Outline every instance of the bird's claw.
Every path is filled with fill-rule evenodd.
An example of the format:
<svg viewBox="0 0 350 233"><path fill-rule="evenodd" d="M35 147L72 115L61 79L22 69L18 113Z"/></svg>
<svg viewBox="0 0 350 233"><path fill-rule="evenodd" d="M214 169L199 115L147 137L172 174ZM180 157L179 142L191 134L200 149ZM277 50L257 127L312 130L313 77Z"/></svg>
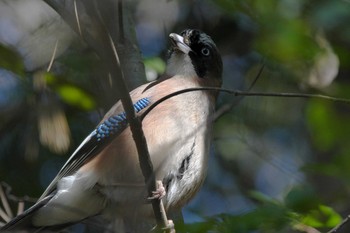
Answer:
<svg viewBox="0 0 350 233"><path fill-rule="evenodd" d="M157 190L153 191L152 192L152 196L147 198L149 200L159 199L159 200L163 198L164 196L165 198L166 192L166 191L163 185L162 181L158 181L156 182L157 186Z"/></svg>

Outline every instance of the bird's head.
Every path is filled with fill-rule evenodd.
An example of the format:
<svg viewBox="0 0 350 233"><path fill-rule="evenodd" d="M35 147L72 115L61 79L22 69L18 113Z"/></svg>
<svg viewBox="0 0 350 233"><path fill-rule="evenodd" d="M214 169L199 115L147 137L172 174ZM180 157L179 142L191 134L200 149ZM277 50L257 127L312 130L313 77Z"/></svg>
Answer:
<svg viewBox="0 0 350 233"><path fill-rule="evenodd" d="M170 56L168 61L166 73L171 76L176 75L195 77L202 79L206 86L212 86L217 87L221 86L222 66L222 62L221 57L213 40L206 34L199 30L191 29L187 29L179 34L173 33L169 34L172 44L170 52Z"/></svg>

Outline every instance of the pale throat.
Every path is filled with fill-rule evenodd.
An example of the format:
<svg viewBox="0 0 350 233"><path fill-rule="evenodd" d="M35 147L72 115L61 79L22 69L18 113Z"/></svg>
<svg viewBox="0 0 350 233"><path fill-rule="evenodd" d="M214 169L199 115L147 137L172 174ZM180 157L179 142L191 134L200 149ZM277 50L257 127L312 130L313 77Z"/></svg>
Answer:
<svg viewBox="0 0 350 233"><path fill-rule="evenodd" d="M197 76L190 57L186 54L174 52L169 59L167 65L166 74L167 74L171 76L179 75L189 77L193 77Z"/></svg>

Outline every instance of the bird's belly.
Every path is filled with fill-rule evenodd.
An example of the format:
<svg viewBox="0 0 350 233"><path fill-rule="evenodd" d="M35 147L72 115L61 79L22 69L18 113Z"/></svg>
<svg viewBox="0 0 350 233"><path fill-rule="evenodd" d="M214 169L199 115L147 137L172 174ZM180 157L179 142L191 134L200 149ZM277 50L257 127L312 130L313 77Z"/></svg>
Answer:
<svg viewBox="0 0 350 233"><path fill-rule="evenodd" d="M164 182L168 189L169 195L165 196L164 201L170 205L182 205L195 194L202 182L205 176L207 157L209 148L208 123L209 112L211 110L207 100L190 95L179 98L175 98L171 101L182 101L186 103L182 109L175 109L168 106L179 106L178 104L170 101L169 105L159 105L156 112L150 112L143 121L143 129L155 173L156 179ZM123 205L126 203L130 203L142 205L147 202L147 190L144 177L141 171L136 147L129 129L126 129L106 151L105 156L100 156L105 160L101 165L102 178L99 182L102 192L116 205ZM107 159L110 156L114 158Z"/></svg>

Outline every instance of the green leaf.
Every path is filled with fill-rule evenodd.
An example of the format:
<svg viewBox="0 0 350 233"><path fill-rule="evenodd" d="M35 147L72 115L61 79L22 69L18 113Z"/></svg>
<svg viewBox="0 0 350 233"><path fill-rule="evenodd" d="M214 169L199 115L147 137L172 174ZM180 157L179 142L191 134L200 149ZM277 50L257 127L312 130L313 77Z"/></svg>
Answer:
<svg viewBox="0 0 350 233"><path fill-rule="evenodd" d="M239 233L249 233L257 230L260 232L283 232L280 230L290 228L291 223L295 221L294 217L290 211L282 205L276 201L270 201L270 198L262 197L257 193L255 194L259 196L264 200L269 199L264 203L260 205L256 208L245 213L236 215L230 214L221 214L207 218L202 222L187 224L176 224L177 230L181 232L196 233L208 232L223 233L230 233L234 232Z"/></svg>
<svg viewBox="0 0 350 233"><path fill-rule="evenodd" d="M278 201L275 199L271 198L271 197L264 194L260 192L256 191L252 191L249 193L249 197L250 196L254 199L264 204L268 204L279 205Z"/></svg>
<svg viewBox="0 0 350 233"><path fill-rule="evenodd" d="M307 187L294 187L286 196L284 200L286 207L298 213L307 213L312 209L314 209L318 207L319 203L319 201L316 194L311 188Z"/></svg>
<svg viewBox="0 0 350 233"><path fill-rule="evenodd" d="M270 22L263 25L267 25L260 37L256 42L257 49L268 55L272 58L280 62L294 64L301 60L307 61L313 58L319 49L315 41L309 36L310 32L310 29L307 24L303 20L297 19L289 20L291 19L285 19L278 15L271 15L271 17L264 19L268 21L268 22L275 21L275 22L272 26Z"/></svg>
<svg viewBox="0 0 350 233"><path fill-rule="evenodd" d="M57 82L57 78L53 73L47 72L44 73L45 82L49 85L55 84L56 80Z"/></svg>
<svg viewBox="0 0 350 233"><path fill-rule="evenodd" d="M339 224L342 220L342 217L330 207L329 206L321 205L320 204L319 210L328 217L327 221L325 222L325 226L328 227L334 227Z"/></svg>
<svg viewBox="0 0 350 233"><path fill-rule="evenodd" d="M325 227L329 228L334 227L339 224L342 220L341 216L330 207L328 206L323 205L319 205L318 207L319 208L312 211L304 217L303 218L301 222L305 224L306 225L319 228L321 227Z"/></svg>
<svg viewBox="0 0 350 233"><path fill-rule="evenodd" d="M145 67L151 69L155 70L158 74L160 74L164 73L166 66L165 62L162 59L158 57L152 57L154 58L149 58L144 60Z"/></svg>
<svg viewBox="0 0 350 233"><path fill-rule="evenodd" d="M75 86L67 84L65 84L57 87L57 91L63 100L65 102L69 104L77 106L86 110L90 110L94 108L96 104L92 97L87 93L81 89Z"/></svg>
<svg viewBox="0 0 350 233"><path fill-rule="evenodd" d="M25 70L22 58L15 52L8 48L0 44L0 67L11 71L21 76L23 76L25 72Z"/></svg>
<svg viewBox="0 0 350 233"><path fill-rule="evenodd" d="M306 110L306 114L311 133L311 135L316 147L322 151L326 151L331 149L344 142L343 140L347 138L350 133L350 126L347 119L343 119L336 109L334 103L316 100L310 100Z"/></svg>

